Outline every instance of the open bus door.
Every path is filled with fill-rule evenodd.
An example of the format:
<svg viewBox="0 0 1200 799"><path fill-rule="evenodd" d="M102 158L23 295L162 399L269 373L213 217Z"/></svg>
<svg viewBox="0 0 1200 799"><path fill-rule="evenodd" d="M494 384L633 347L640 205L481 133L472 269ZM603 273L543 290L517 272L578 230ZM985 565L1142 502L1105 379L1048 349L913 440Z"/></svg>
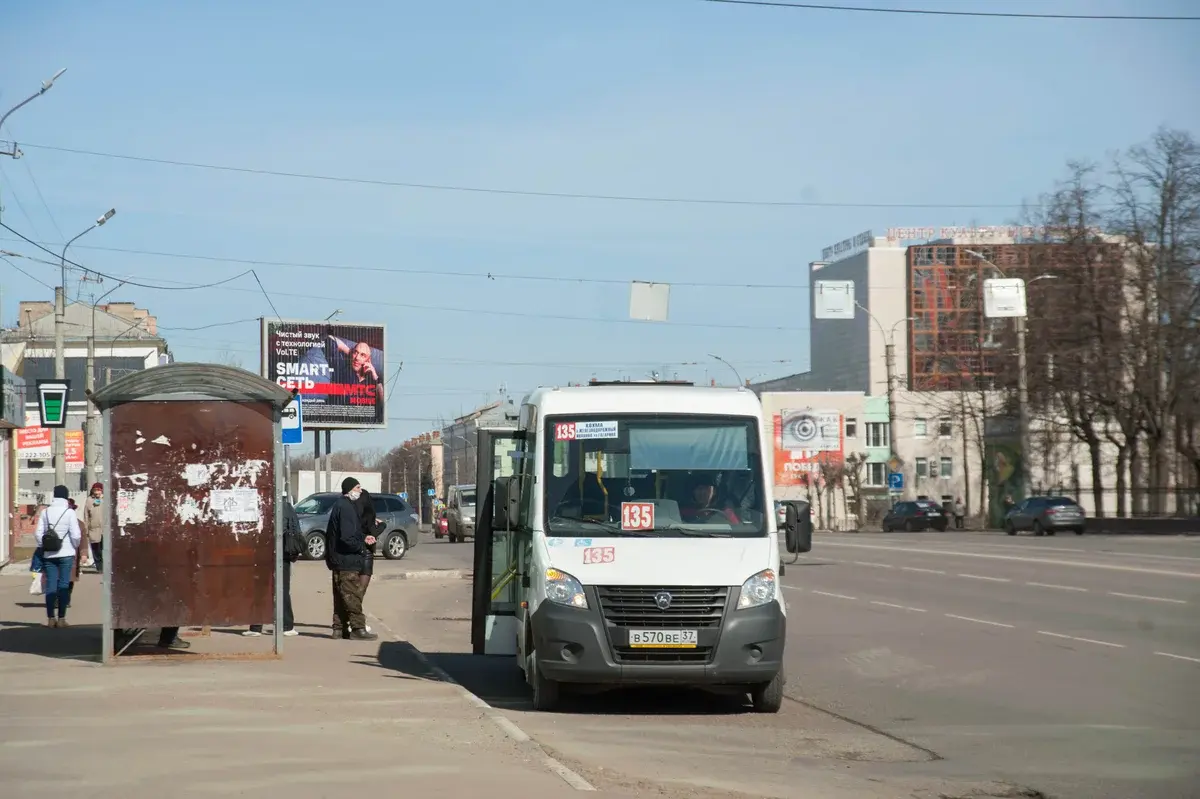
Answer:
<svg viewBox="0 0 1200 799"><path fill-rule="evenodd" d="M474 546L471 635L473 654L517 655L519 594L522 582L518 517L522 460L524 452L524 432L515 430L478 429L477 436L476 519Z"/></svg>

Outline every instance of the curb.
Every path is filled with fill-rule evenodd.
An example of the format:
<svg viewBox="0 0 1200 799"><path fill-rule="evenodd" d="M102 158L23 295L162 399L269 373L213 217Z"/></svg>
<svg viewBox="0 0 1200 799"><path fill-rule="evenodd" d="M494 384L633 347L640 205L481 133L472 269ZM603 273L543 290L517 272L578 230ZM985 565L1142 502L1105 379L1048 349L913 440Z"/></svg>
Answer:
<svg viewBox="0 0 1200 799"><path fill-rule="evenodd" d="M472 576L470 571L463 569L431 569L427 570L421 570L405 571L393 574L381 574L379 579L390 580L431 580L436 579L455 580L468 579Z"/></svg>
<svg viewBox="0 0 1200 799"><path fill-rule="evenodd" d="M471 692L459 683L443 669L432 662L428 655L404 639L388 626L383 620L372 614L367 614L373 619L397 641L407 643L419 661L440 681L455 687L468 702L475 706L509 738L534 750L545 767L558 776L574 789L580 791L598 791L595 787L580 775L547 753L543 747L516 724L484 700Z"/></svg>
<svg viewBox="0 0 1200 799"><path fill-rule="evenodd" d="M0 566L0 576L13 576L19 574L29 575L29 569L31 562L30 560L24 560L22 561L10 561L2 566Z"/></svg>

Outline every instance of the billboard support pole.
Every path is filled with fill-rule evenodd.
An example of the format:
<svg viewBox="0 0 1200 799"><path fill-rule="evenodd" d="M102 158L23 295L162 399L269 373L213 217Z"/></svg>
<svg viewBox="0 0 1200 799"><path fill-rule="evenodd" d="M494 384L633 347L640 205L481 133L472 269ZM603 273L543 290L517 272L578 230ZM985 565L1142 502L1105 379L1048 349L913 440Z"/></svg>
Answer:
<svg viewBox="0 0 1200 799"><path fill-rule="evenodd" d="M332 476L332 460L331 456L332 448L331 440L332 436L332 429L325 429L325 490L329 492L333 491Z"/></svg>
<svg viewBox="0 0 1200 799"><path fill-rule="evenodd" d="M314 493L321 490L320 468L322 463L321 459L322 455L321 450L321 435L319 430L313 430L314 440L314 459L313 463L314 475Z"/></svg>

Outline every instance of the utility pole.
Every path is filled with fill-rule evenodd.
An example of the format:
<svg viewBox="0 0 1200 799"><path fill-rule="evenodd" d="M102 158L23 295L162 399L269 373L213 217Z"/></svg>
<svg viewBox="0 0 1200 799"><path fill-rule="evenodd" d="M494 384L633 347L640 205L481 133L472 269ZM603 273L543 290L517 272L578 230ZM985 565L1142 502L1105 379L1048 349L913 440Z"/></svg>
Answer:
<svg viewBox="0 0 1200 799"><path fill-rule="evenodd" d="M116 213L115 209L110 209L101 216L91 225L64 244L60 260L60 284L55 290L55 377L59 380L65 379L65 345L64 341L66 276L67 271L66 254L71 244L93 230L106 224ZM55 485L65 485L65 448L66 428L56 428L53 432L53 456L55 468ZM90 369L85 377L85 382L92 382ZM94 359L94 345L89 345L89 349ZM85 460L87 444L85 439Z"/></svg>
<svg viewBox="0 0 1200 799"><path fill-rule="evenodd" d="M893 329L893 340L889 340L885 345L885 361L887 401L888 407L889 439L889 453L892 458L897 457L895 423L897 416L895 402L895 360L894 327Z"/></svg>
<svg viewBox="0 0 1200 799"><path fill-rule="evenodd" d="M98 415L94 404L88 401L86 411L84 442L84 452L85 462L84 466L85 482L89 485L99 481L99 466L100 444L97 426ZM87 356L85 372L85 395L90 395L95 389L95 359L96 311L100 301L116 290L123 286L125 282L121 282L92 301L92 322L87 344ZM98 276L97 281L103 281Z"/></svg>

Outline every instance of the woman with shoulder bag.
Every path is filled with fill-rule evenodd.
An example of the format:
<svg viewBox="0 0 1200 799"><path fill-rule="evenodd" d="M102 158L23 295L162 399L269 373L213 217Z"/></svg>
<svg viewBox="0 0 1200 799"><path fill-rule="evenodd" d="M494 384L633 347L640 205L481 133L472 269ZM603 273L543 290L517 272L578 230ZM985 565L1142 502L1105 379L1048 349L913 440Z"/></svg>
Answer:
<svg viewBox="0 0 1200 799"><path fill-rule="evenodd" d="M52 503L44 509L37 523L35 534L36 544L42 551L47 617L47 627L67 627L66 612L70 602L70 592L77 554L83 539L78 518L70 505L68 487L55 485Z"/></svg>

